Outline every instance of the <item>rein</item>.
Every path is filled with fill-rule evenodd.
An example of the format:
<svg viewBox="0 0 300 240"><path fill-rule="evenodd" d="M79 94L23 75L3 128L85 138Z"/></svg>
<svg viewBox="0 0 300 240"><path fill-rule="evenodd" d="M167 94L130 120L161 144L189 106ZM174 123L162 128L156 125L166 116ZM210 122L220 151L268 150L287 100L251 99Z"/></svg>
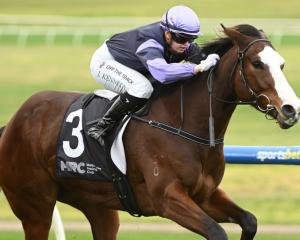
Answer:
<svg viewBox="0 0 300 240"><path fill-rule="evenodd" d="M159 122L154 120L148 120L141 117L134 115L130 116L135 119L143 122L148 124L152 127L160 129L168 132L198 144L209 146L211 146L211 142L210 139L206 139L195 135L191 133L185 131L180 128L176 128L164 123ZM220 144L224 143L224 139L222 138L214 140L214 144Z"/></svg>
<svg viewBox="0 0 300 240"><path fill-rule="evenodd" d="M160 129L168 132L198 144L203 145L210 146L210 147L214 146L218 144L222 144L224 143L224 139L223 138L217 139L213 139L213 143L211 137L208 139L200 137L186 131L182 130L184 118L184 105L183 90L183 86L181 83L180 100L180 115L181 119L179 128L174 127L164 123L153 120L148 120L146 119L133 114L134 115L131 115L132 118L140 121L146 123L152 127Z"/></svg>

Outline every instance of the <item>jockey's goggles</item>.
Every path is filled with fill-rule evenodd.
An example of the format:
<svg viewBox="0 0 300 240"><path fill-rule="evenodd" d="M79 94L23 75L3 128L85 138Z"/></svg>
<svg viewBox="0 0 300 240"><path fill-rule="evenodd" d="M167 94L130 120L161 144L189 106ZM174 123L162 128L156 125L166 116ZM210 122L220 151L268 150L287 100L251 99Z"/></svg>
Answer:
<svg viewBox="0 0 300 240"><path fill-rule="evenodd" d="M191 43L196 39L197 39L197 36L191 35L186 34L182 33L171 32L172 38L174 41L180 44L183 44L188 42Z"/></svg>

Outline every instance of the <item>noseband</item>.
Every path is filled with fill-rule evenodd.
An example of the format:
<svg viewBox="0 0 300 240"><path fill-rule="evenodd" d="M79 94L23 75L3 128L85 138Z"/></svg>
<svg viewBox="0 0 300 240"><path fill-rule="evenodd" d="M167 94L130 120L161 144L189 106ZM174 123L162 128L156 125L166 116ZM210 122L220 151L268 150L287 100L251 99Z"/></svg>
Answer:
<svg viewBox="0 0 300 240"><path fill-rule="evenodd" d="M233 76L238 65L240 66L240 68L239 72L241 81L242 81L250 93L255 99L252 101L230 101L222 99L219 98L214 96L214 98L218 100L219 101L232 104L243 105L256 105L259 110L266 113L273 109L274 107L271 103L271 102L268 96L264 94L257 94L250 86L247 79L246 79L244 71L244 60L245 54L251 46L258 42L265 42L270 43L270 41L266 39L256 39L251 42L242 50L241 51L238 47L238 51L237 54L238 58L231 72L230 78L230 82L232 80ZM212 68L209 74L208 81L208 89L211 96L212 94L212 73L214 69ZM259 103L262 99L266 99L268 103L265 109Z"/></svg>

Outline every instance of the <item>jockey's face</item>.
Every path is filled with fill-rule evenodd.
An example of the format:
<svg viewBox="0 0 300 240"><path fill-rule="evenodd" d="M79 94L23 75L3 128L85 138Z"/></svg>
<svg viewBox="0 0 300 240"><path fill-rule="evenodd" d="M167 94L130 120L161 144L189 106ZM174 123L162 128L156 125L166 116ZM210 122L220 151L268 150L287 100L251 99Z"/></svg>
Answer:
<svg viewBox="0 0 300 240"><path fill-rule="evenodd" d="M179 53L180 54L185 52L189 46L189 42L182 43L178 43L175 41L173 39L170 45L170 51L175 53Z"/></svg>
<svg viewBox="0 0 300 240"><path fill-rule="evenodd" d="M170 52L177 54L179 54L184 53L189 46L190 42L192 42L194 39L187 38L175 36L173 33L169 32L165 32L165 38L167 43L169 47Z"/></svg>

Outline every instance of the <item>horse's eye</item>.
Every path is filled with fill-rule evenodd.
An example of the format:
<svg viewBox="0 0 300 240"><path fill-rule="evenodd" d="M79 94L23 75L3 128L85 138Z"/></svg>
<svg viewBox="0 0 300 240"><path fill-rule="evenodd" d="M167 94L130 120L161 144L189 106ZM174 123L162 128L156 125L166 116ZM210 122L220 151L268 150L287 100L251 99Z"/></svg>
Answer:
<svg viewBox="0 0 300 240"><path fill-rule="evenodd" d="M286 64L281 64L280 66L281 70L283 70L285 65Z"/></svg>
<svg viewBox="0 0 300 240"><path fill-rule="evenodd" d="M255 68L259 69L263 69L264 65L263 62L259 61L254 61L256 62L252 62L252 64L254 67Z"/></svg>

